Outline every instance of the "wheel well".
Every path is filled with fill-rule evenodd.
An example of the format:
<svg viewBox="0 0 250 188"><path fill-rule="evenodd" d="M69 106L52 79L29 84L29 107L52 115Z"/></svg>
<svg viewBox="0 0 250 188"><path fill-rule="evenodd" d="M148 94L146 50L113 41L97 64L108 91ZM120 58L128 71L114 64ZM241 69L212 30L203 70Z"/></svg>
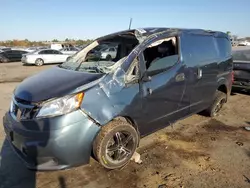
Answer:
<svg viewBox="0 0 250 188"><path fill-rule="evenodd" d="M222 84L224 85L220 85L217 90L222 92L226 94L227 94L227 89L226 85Z"/></svg>
<svg viewBox="0 0 250 188"><path fill-rule="evenodd" d="M140 140L140 133L137 125L133 120L133 119L127 116L119 116L113 119L114 120L124 121L127 122L134 127L138 134L139 137L139 141ZM91 152L91 157L97 161L96 157L95 156L93 150L93 146ZM138 147L139 145L139 143L140 141L138 143Z"/></svg>
<svg viewBox="0 0 250 188"><path fill-rule="evenodd" d="M127 116L123 117L124 116L120 116L113 119L123 121L125 121L132 125L136 130L138 133L140 137L139 130L137 125L133 120L133 119Z"/></svg>

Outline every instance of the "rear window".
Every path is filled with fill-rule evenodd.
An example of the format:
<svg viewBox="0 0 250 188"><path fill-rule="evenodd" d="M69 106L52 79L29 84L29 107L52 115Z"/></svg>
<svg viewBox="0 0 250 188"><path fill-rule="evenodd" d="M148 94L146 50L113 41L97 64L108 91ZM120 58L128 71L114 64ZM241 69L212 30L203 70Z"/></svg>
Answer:
<svg viewBox="0 0 250 188"><path fill-rule="evenodd" d="M218 45L218 49L220 57L227 58L225 57L230 57L231 55L232 50L231 43L227 38L216 38L217 43Z"/></svg>
<svg viewBox="0 0 250 188"><path fill-rule="evenodd" d="M250 49L248 50L235 50L232 52L233 58L233 60L240 61L250 61Z"/></svg>
<svg viewBox="0 0 250 188"><path fill-rule="evenodd" d="M213 36L205 35L196 35L188 34L183 37L182 40L182 50L185 61L187 61L187 64L194 64L206 62L212 60L217 59L218 55L218 51L216 50L214 37Z"/></svg>

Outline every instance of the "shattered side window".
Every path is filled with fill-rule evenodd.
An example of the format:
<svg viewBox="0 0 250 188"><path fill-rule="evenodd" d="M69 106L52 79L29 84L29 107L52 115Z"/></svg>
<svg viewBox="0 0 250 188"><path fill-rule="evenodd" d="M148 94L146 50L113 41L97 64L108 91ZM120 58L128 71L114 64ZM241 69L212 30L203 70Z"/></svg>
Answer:
<svg viewBox="0 0 250 188"><path fill-rule="evenodd" d="M136 81L139 79L139 61L137 56L133 61L126 74L125 81L125 82L129 82Z"/></svg>

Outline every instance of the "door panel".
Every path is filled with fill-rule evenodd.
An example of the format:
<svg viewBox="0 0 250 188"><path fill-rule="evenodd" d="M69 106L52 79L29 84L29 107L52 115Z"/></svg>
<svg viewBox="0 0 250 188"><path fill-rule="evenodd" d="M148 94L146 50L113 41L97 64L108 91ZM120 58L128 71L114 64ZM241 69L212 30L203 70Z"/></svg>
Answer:
<svg viewBox="0 0 250 188"><path fill-rule="evenodd" d="M207 108L211 103L214 97L217 85L218 65L218 51L216 51L215 42L214 37L210 35L201 35L183 34L181 42L184 63L185 61L187 65L190 77L187 83L187 92L190 97L191 104L190 109L191 113L197 113Z"/></svg>
<svg viewBox="0 0 250 188"><path fill-rule="evenodd" d="M59 54L57 55L55 55L55 62L60 63L65 62L68 56L67 55Z"/></svg>
<svg viewBox="0 0 250 188"><path fill-rule="evenodd" d="M54 63L54 54L45 54L43 55L42 56L42 57L44 61L44 63Z"/></svg>
<svg viewBox="0 0 250 188"><path fill-rule="evenodd" d="M15 61L15 57L12 51L7 51L9 52L5 52L5 57L10 61Z"/></svg>
<svg viewBox="0 0 250 188"><path fill-rule="evenodd" d="M147 134L156 130L162 128L166 126L170 123L175 121L185 116L189 113L189 100L185 93L186 84L186 80L185 75L186 77L185 67L180 61L176 65L169 70L166 71L151 77L151 81L142 83L143 110L144 114L144 124L141 130L142 134Z"/></svg>

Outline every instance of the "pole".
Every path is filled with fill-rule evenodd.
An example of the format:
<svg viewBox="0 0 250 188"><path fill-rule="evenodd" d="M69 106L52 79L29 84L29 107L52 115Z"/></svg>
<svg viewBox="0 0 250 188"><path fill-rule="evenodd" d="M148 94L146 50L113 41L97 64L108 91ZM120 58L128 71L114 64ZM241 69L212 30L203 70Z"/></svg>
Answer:
<svg viewBox="0 0 250 188"><path fill-rule="evenodd" d="M133 18L130 18L129 29L130 30L131 29L132 19Z"/></svg>

